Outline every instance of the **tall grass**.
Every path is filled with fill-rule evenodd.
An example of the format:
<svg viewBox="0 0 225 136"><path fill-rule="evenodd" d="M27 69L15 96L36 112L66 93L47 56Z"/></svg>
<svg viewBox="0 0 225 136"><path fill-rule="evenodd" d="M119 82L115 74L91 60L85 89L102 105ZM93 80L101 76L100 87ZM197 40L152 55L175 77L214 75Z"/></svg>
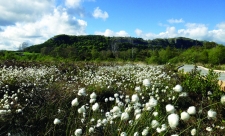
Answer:
<svg viewBox="0 0 225 136"><path fill-rule="evenodd" d="M218 75L211 71L205 77L196 69L188 73L174 71L174 66L168 65L161 67L138 64L132 64L120 65L111 63L103 64L98 63L62 64L40 64L20 63L11 62L9 63L2 63L0 70L0 135L5 135L9 134L14 135L92 135L98 136L107 135L191 135L218 135L225 134L224 125L224 105L220 102L221 98L224 94L220 89L217 81Z"/></svg>

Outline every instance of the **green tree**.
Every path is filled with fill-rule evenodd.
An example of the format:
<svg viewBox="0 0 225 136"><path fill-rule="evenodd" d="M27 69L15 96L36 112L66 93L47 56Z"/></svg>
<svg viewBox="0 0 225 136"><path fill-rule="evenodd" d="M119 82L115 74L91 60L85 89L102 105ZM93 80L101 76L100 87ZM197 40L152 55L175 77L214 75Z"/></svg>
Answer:
<svg viewBox="0 0 225 136"><path fill-rule="evenodd" d="M208 57L209 61L208 59L209 63L210 63L215 65L220 64L225 62L225 57L224 53L225 51L225 47L223 46L218 46L209 50L209 55L208 53L209 56Z"/></svg>

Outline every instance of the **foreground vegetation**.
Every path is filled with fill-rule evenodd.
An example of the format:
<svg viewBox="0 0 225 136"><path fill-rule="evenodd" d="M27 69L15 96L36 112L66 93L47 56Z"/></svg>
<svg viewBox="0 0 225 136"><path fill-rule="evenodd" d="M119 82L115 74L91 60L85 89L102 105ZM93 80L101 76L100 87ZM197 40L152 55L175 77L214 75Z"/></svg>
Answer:
<svg viewBox="0 0 225 136"><path fill-rule="evenodd" d="M218 84L218 75L211 70L206 76L201 75L197 69L185 74L181 71L177 72L174 65L155 66L136 64L127 64L121 65L113 63L90 63L85 62L81 63L42 63L9 61L1 62L0 73L0 135L69 135L93 135L97 136L108 135L122 135L120 136L130 135L221 135L225 134L225 97Z"/></svg>

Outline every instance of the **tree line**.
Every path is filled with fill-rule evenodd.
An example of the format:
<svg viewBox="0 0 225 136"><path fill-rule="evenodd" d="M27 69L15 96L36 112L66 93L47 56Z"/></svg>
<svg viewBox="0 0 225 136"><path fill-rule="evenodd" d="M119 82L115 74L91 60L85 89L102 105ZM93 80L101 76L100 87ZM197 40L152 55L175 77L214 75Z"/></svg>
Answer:
<svg viewBox="0 0 225 136"><path fill-rule="evenodd" d="M31 46L23 49L24 52L30 52L31 54L23 56L20 55L19 58L34 59L32 60L43 58L43 56L48 56L57 59L65 59L73 61L111 61L115 60L128 61L143 61L148 63L163 64L170 62L173 63L185 62L186 63L200 63L221 64L225 63L225 57L222 53L225 51L225 47L214 42L194 40L189 38L182 37L172 38L167 38L163 39L159 38L151 40L143 40L142 38L126 37L107 37L98 35L76 36L62 35L58 35L51 38L45 42L41 44ZM0 55L5 57L7 56L12 58L13 55L8 53L4 55Z"/></svg>

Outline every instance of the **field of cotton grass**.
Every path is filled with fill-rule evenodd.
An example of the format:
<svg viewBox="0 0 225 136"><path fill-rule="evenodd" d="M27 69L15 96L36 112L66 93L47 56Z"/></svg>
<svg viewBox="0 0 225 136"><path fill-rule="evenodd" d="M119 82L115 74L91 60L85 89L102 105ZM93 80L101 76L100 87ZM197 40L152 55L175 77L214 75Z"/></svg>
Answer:
<svg viewBox="0 0 225 136"><path fill-rule="evenodd" d="M156 66L137 64L123 64L106 63L102 64L98 63L62 64L55 64L46 63L46 64L14 62L2 62L0 69L0 135L56 135L79 136L83 135L88 136L115 136L131 136L164 135L168 136L185 135L225 135L225 97L218 84L218 75L210 71L208 75L201 75L199 70L195 69L188 73L181 71L176 71L174 65Z"/></svg>

